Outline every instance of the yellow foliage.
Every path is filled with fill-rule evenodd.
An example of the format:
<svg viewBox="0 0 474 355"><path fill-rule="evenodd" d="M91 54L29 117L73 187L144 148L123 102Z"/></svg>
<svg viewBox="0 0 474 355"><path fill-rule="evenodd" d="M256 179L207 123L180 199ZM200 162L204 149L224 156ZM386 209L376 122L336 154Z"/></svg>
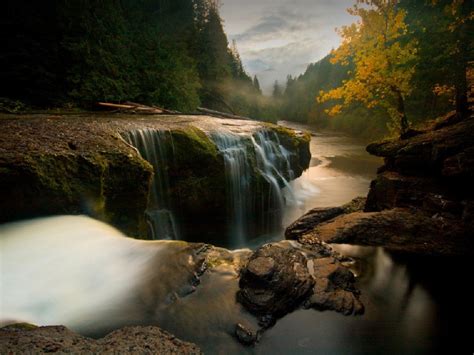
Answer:
<svg viewBox="0 0 474 355"><path fill-rule="evenodd" d="M356 4L348 10L350 14L359 17L358 21L349 26L342 27L338 32L342 38L342 43L339 48L333 50L331 62L335 64L348 65L352 62L355 67L350 80L345 81L341 86L327 92L321 92L318 98L318 102L323 102L335 100L338 104L328 110L328 114L337 114L345 107L356 101L362 103L368 107L384 106L390 111L398 106L400 95L403 98L411 93L410 81L414 73L417 56L417 44L414 40L408 41L400 41L408 32L408 28L405 22L406 12L396 7L397 0L357 0Z"/></svg>

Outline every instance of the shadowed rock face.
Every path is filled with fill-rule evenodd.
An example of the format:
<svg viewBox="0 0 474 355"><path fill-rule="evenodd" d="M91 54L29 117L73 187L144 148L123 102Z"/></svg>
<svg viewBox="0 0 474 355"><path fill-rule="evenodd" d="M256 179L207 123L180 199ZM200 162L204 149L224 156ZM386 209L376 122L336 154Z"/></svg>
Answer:
<svg viewBox="0 0 474 355"><path fill-rule="evenodd" d="M26 327L22 324L0 328L0 348L2 353L74 353L78 354L93 353L129 353L152 354L202 354L198 346L194 344L181 341L171 334L156 327L127 327L113 332L101 339L96 340L84 337L62 326L36 327L32 326Z"/></svg>
<svg viewBox="0 0 474 355"><path fill-rule="evenodd" d="M242 343L247 344L257 341L262 332L273 325L278 318L282 317L296 308L302 306L319 310L332 310L347 315L363 313L364 308L359 299L359 292L354 286L355 280L354 276L350 270L343 266L341 257L325 244L319 243L308 244L304 246L295 242L281 242L262 246L251 256L246 266L242 269L237 298L240 303L253 314L259 317L260 330L254 331L245 328L241 325L237 325L236 336Z"/></svg>
<svg viewBox="0 0 474 355"><path fill-rule="evenodd" d="M144 212L147 208L151 183L154 171L150 163L142 158L136 149L123 140L124 133L140 130L170 131L174 150L173 167L166 167L170 182L170 197L180 213L179 218L183 228L204 236L213 227L223 229L226 221L225 168L224 159L211 139L212 133L221 132L250 137L262 130L274 132L281 144L290 154L289 162L296 178L308 167L310 159L308 134L257 121L242 121L201 116L153 116L98 114L83 114L64 116L42 115L17 116L13 115L0 115L0 223L43 216L70 214L86 214L111 224L131 236L147 238L147 223Z"/></svg>
<svg viewBox="0 0 474 355"><path fill-rule="evenodd" d="M342 207L319 209L311 211L290 226L286 232L286 238L297 240L306 246L319 242L381 246L398 252L439 256L474 255L474 226L473 219L474 191L472 187L474 153L474 116L462 120L452 119L449 115L445 120L433 125L431 129L417 132L410 138L371 144L366 149L371 153L385 158L385 165L380 169L377 179L372 182L363 213L361 208L352 210Z"/></svg>
<svg viewBox="0 0 474 355"><path fill-rule="evenodd" d="M366 199L362 197L358 197L349 203L340 207L328 208L315 208L310 211L293 223L286 229L285 234L286 239L294 240L298 240L300 236L312 231L315 226L339 216L345 214L358 211L362 211L365 207Z"/></svg>

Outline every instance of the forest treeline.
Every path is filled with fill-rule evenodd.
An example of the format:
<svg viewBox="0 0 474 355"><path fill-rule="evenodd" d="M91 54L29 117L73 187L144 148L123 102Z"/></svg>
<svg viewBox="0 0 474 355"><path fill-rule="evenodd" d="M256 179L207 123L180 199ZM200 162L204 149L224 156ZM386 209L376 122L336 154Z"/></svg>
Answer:
<svg viewBox="0 0 474 355"><path fill-rule="evenodd" d="M261 92L257 78L251 78L245 71L235 44L229 44L219 12L219 3L215 0L50 0L45 1L7 0L0 13L0 32L2 47L0 58L0 97L38 107L62 107L70 105L89 108L99 101L121 102L133 101L191 113L199 106L264 119L269 106Z"/></svg>
<svg viewBox="0 0 474 355"><path fill-rule="evenodd" d="M393 3L395 14L403 12L404 16L397 20L404 22L403 26L394 22L393 26L400 26L400 34L395 40L387 41L384 46L397 46L394 53L399 70L405 75L407 69L413 69L409 78L399 78L398 82L405 79L410 86L404 98L405 113L412 125L438 117L456 108L456 102L466 89L467 64L473 60L472 1L449 1L401 0ZM275 84L273 96L279 109L279 118L295 121L314 123L319 127L333 129L368 138L380 137L387 134L395 126L386 107L374 105L370 108L354 99L345 110L335 115L329 115L327 111L335 106L334 100L323 102L317 99L322 93L342 86L355 77L354 60L347 63L335 62L334 55L330 54L316 63L309 65L305 73L295 78L288 76L286 86ZM409 56L400 50L410 45L417 50L412 51L410 61L400 56ZM373 51L366 56L371 60L379 54L369 43L368 47L362 50ZM364 62L364 71L377 63ZM453 12L453 6L459 6L458 13ZM367 17L366 20L377 21L374 17ZM377 93L370 92L366 94L376 97ZM371 23L371 28L378 23Z"/></svg>

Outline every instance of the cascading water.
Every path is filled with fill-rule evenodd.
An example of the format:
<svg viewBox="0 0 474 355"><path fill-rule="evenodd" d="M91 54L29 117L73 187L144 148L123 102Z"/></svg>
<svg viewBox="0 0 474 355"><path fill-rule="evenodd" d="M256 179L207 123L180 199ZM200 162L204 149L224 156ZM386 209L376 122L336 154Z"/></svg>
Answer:
<svg viewBox="0 0 474 355"><path fill-rule="evenodd" d="M150 194L148 207L146 212L151 234L154 239L178 239L178 230L176 221L172 211L172 203L169 193L169 179L167 170L172 162L174 154L174 148L171 132L149 129L144 129L127 132L123 134L124 139L138 150L141 156L153 166L154 170L154 175Z"/></svg>
<svg viewBox="0 0 474 355"><path fill-rule="evenodd" d="M240 246L245 242L245 238L248 232L248 218L252 209L251 200L251 184L252 174L248 156L248 145L245 144L245 140L240 135L228 134L214 134L213 139L224 158L226 171L226 193L228 201L228 209L230 236L235 246Z"/></svg>
<svg viewBox="0 0 474 355"><path fill-rule="evenodd" d="M257 165L259 172L269 185L269 191L267 195L263 194L262 197L268 200L259 202L262 217L263 230L270 232L274 231L281 227L284 208L285 204L291 204L294 200L294 195L291 187L288 181L294 178L294 173L291 168L290 157L290 152L280 143L277 133L264 130L258 132L251 138L254 148L257 160Z"/></svg>
<svg viewBox="0 0 474 355"><path fill-rule="evenodd" d="M247 238L275 231L281 227L283 210L286 203L291 203L293 194L288 180L294 177L290 162L290 153L281 145L278 137L275 133L263 130L250 137L231 133L216 133L212 135L213 140L224 158L226 170L226 193L228 201L229 238L234 246L244 246ZM259 182L259 176L264 179L266 187Z"/></svg>

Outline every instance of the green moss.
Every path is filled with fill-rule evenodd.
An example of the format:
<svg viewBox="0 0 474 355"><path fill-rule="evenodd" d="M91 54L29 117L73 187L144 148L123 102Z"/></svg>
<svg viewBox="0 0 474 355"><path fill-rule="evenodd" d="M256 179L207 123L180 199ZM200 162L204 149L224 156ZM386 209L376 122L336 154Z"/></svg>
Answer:
<svg viewBox="0 0 474 355"><path fill-rule="evenodd" d="M302 132L298 131L282 126L274 124L268 123L264 123L264 126L269 129L276 133L282 139L291 146L297 148L303 144L308 144L311 140L311 134L308 132Z"/></svg>
<svg viewBox="0 0 474 355"><path fill-rule="evenodd" d="M1 328L4 329L21 330L30 331L38 328L38 326L28 323L14 323L16 324L11 324Z"/></svg>
<svg viewBox="0 0 474 355"><path fill-rule="evenodd" d="M175 153L182 154L190 154L200 156L202 155L211 157L216 158L219 153L217 148L213 141L208 137L206 133L199 129L195 127L190 126L183 129L177 130L173 130L172 134Z"/></svg>

